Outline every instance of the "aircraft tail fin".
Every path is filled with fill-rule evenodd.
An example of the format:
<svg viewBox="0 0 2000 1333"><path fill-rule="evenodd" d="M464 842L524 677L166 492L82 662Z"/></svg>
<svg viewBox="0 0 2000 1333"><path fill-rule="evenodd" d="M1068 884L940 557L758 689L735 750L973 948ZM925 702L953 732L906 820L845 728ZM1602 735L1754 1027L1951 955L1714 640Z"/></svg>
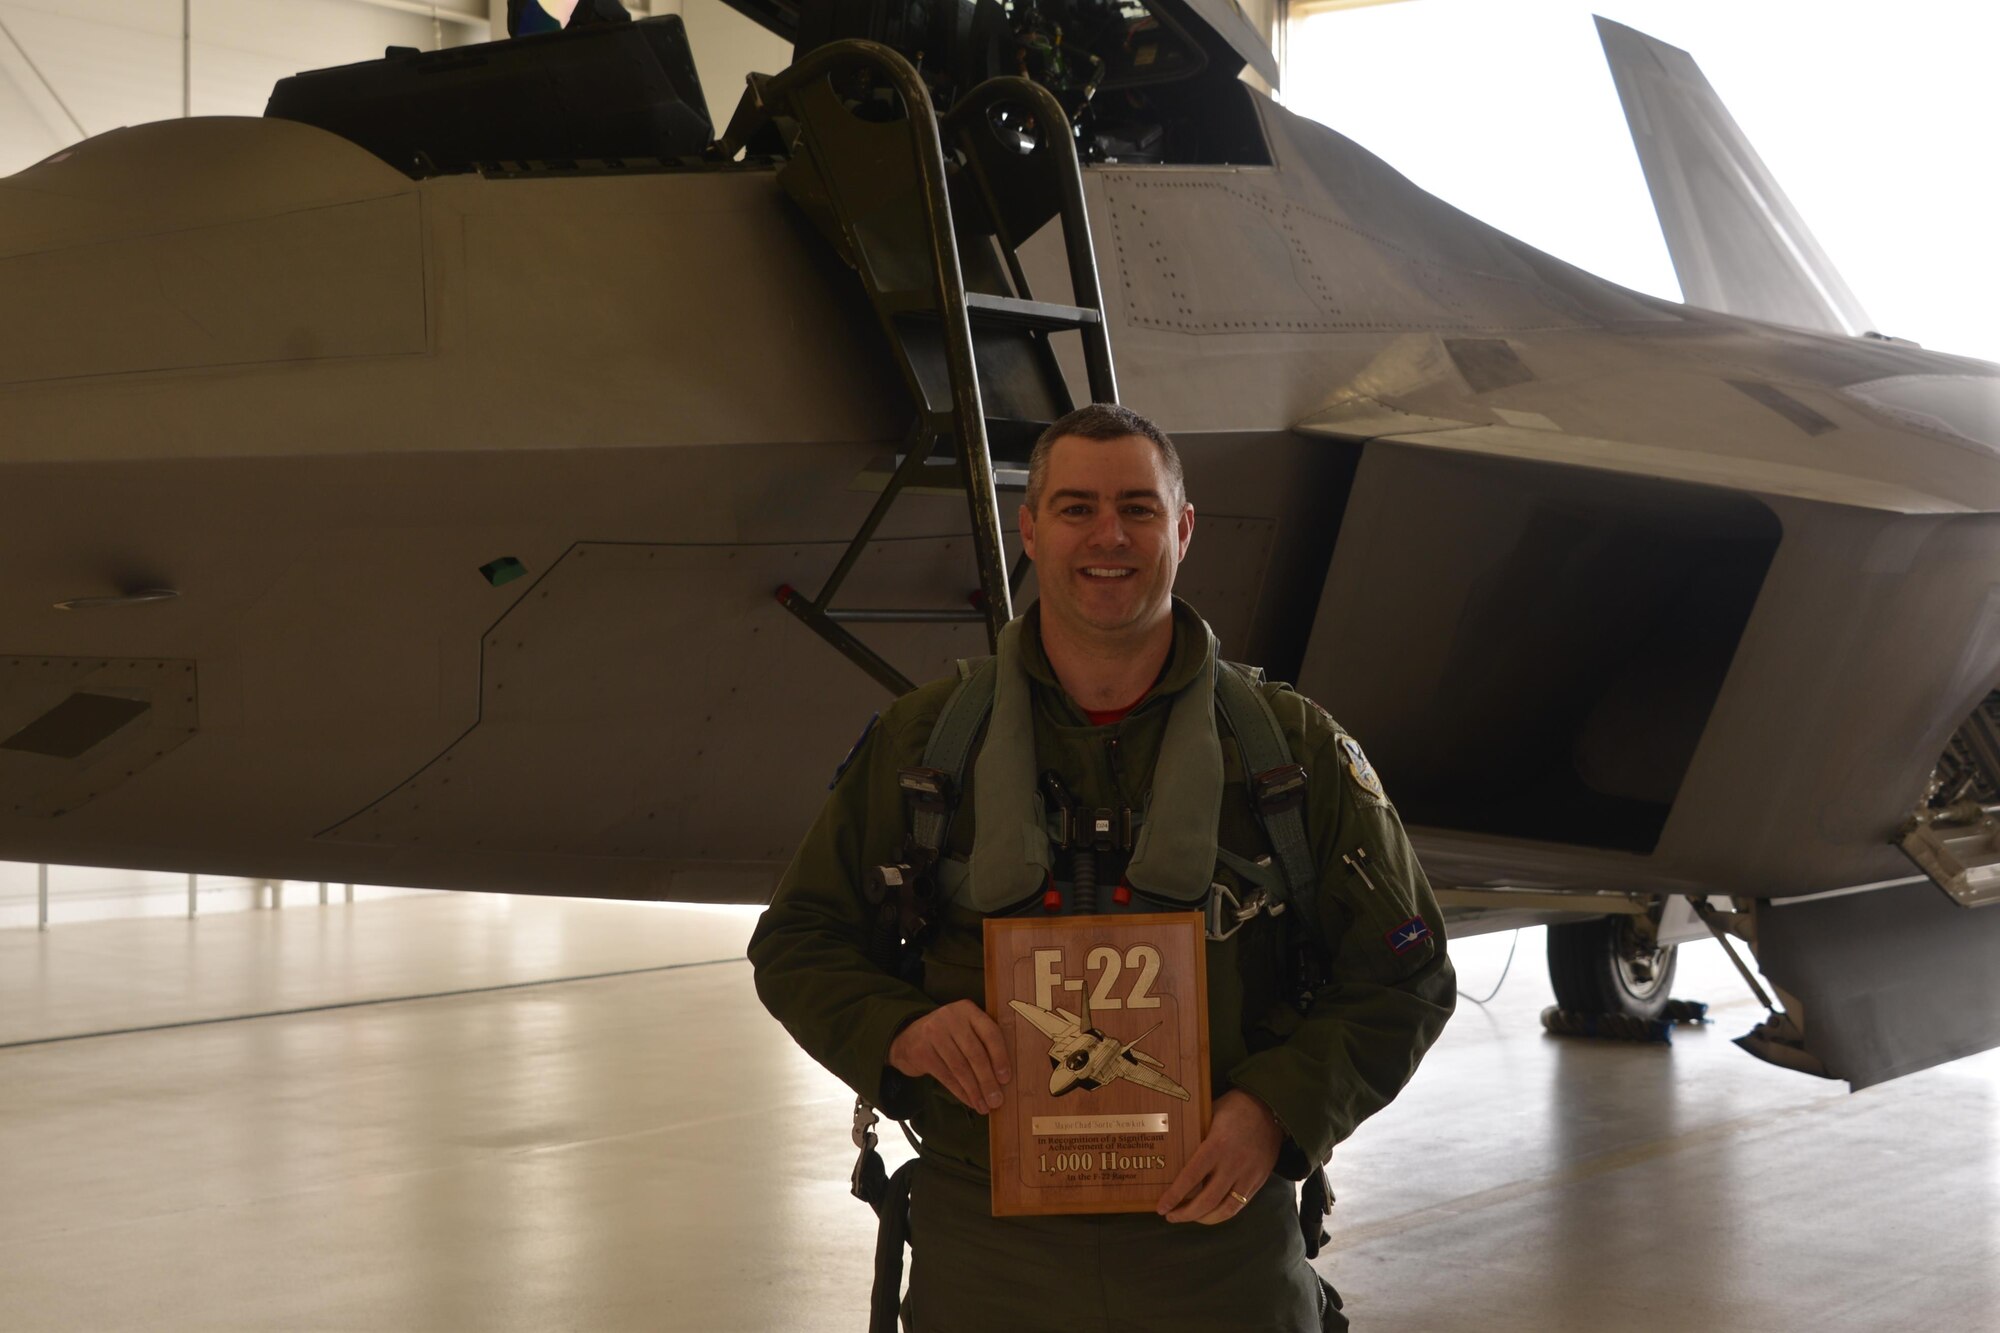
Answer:
<svg viewBox="0 0 2000 1333"><path fill-rule="evenodd" d="M1875 327L1689 53L1599 16L1596 23L1686 303L1748 318L1848 335Z"/></svg>

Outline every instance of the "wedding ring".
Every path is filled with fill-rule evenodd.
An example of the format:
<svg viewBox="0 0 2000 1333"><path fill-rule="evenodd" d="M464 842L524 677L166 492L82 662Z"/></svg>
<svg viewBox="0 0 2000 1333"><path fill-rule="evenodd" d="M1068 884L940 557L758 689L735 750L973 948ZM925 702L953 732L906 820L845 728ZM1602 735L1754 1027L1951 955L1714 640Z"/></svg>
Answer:
<svg viewBox="0 0 2000 1333"><path fill-rule="evenodd" d="M1234 1198L1242 1205L1246 1206L1250 1201L1247 1196L1234 1190L1230 1190L1229 1193Z"/></svg>

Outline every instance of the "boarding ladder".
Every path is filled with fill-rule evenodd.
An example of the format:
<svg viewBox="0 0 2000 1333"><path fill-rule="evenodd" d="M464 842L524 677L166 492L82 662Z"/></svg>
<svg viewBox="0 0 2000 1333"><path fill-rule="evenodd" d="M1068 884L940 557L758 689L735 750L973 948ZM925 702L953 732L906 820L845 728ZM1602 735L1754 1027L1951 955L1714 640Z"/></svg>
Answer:
<svg viewBox="0 0 2000 1333"><path fill-rule="evenodd" d="M1009 619L1025 560L1008 569L995 484L995 457L1019 470L1040 428L1074 406L1049 337L1066 329L1080 332L1092 401L1116 402L1117 390L1073 132L1056 98L1024 77L994 78L971 90L942 118L916 66L890 47L864 40L841 40L810 50L779 76L756 76L716 150L730 160L742 151L783 153L779 183L860 278L915 406L914 420L880 495L815 598L781 586L778 599L798 618L892 692L908 692L913 683L847 627L867 623L985 623L990 645ZM978 586L965 609L835 607L836 595L901 493L942 487L963 491L969 508ZM1034 299L1017 252L1021 244L1059 217L1075 303L1062 306Z"/></svg>

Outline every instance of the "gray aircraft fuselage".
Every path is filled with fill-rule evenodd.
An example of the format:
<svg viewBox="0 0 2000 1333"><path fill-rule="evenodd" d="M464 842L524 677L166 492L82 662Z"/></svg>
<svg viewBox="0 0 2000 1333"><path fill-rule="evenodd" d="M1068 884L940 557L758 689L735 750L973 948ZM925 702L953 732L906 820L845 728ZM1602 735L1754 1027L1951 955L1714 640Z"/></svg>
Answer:
<svg viewBox="0 0 2000 1333"><path fill-rule="evenodd" d="M763 169L412 180L334 134L281 120L199 119L108 132L0 183L0 367L0 858L525 893L758 901L768 893L848 746L886 697L772 599L779 584L816 588L867 510L908 409L856 284ZM1179 441L1199 522L1179 589L1214 623L1228 654L1294 679L1364 741L1440 885L1778 897L1911 877L1893 841L1951 733L2000 678L2000 368L1904 345L1764 325L1632 293L1532 249L1425 194L1358 146L1250 91L1272 166L1089 166L1085 186L1123 397ZM962 496L906 499L855 574L854 604L962 606L973 581ZM871 641L915 680L986 650L981 627L882 626ZM1058 272L1047 237L1028 246L1030 276ZM507 557L526 575L495 585L480 570Z"/></svg>

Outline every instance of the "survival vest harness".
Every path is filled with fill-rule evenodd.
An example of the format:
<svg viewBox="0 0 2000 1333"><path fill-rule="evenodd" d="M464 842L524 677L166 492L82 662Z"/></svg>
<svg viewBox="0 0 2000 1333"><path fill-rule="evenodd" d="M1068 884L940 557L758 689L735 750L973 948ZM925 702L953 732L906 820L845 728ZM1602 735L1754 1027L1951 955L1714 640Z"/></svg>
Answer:
<svg viewBox="0 0 2000 1333"><path fill-rule="evenodd" d="M1039 904L1049 911L1205 910L1211 939L1225 939L1257 914L1294 914L1290 986L1293 1003L1303 1011L1326 976L1313 891L1317 879L1304 818L1306 779L1259 687L1261 671L1217 661L1211 675L1214 709L1236 740L1255 809L1274 855L1251 860L1216 844L1214 820L1188 819L1176 804L1220 806L1219 753L1213 764L1213 790L1183 791L1185 735L1201 726L1214 736L1206 712L1208 691L1190 686L1171 714L1147 810L1084 811L1074 805L1052 771L1033 779L1031 724L994 728L983 749L974 806L981 830L970 863L943 857L966 773L997 706L999 658L960 661L960 681L932 729L921 764L898 774L912 817L904 862L870 870L865 889L884 926L903 942L899 970L914 983L924 940L946 904L959 902L984 914L1010 914ZM1130 855L1122 879L1106 904L1096 895L1095 854ZM1214 880L1209 867L1226 866L1244 890L1240 895ZM1059 877L1059 852L1071 852L1068 877Z"/></svg>
<svg viewBox="0 0 2000 1333"><path fill-rule="evenodd" d="M1330 975L1314 895L1318 883L1304 816L1307 779L1261 690L1261 670L1219 660L1211 634L1208 671L1174 700L1145 811L1079 810L1052 771L1036 781L1026 673L1016 664L1022 620L1003 630L1000 656L958 661L959 682L933 726L919 766L898 773L912 822L902 862L869 869L863 887L884 938L895 942L893 970L920 985L924 945L947 904L960 903L987 915L1034 911L1205 910L1209 939L1226 939L1259 913L1289 920L1286 993L1303 1013ZM876 1149L879 1117L865 1099L857 1098L852 1139L859 1150L851 1190L880 1215L870 1329L895 1328L913 1160L890 1177ZM1237 743L1253 804L1273 855L1252 860L1218 845L1215 820L1223 790L1216 715ZM975 844L969 864L943 856L969 767L976 761ZM1312 1170L1306 1179L1300 1221L1309 1258L1325 1243L1324 1217L1332 1197L1322 1170ZM1101 854L1130 856L1108 904L1100 902L1095 867ZM1212 876L1216 865L1229 869L1244 892L1234 892ZM1056 854L1068 852L1070 876L1059 880Z"/></svg>

